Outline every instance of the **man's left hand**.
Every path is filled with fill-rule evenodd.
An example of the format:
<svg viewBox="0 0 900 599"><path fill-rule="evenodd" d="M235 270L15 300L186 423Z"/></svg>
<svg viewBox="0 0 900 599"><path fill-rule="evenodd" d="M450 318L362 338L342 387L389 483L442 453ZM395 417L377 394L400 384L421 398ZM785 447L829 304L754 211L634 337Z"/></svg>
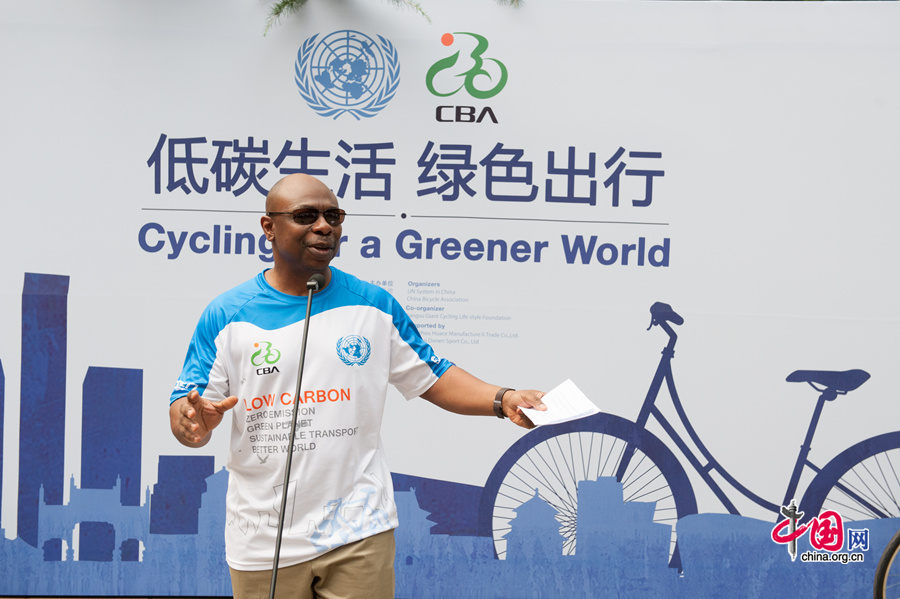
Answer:
<svg viewBox="0 0 900 599"><path fill-rule="evenodd" d="M503 395L501 406L503 412L514 424L528 429L536 427L519 408L532 408L544 411L547 409L541 399L544 395L543 392L535 390L510 390Z"/></svg>

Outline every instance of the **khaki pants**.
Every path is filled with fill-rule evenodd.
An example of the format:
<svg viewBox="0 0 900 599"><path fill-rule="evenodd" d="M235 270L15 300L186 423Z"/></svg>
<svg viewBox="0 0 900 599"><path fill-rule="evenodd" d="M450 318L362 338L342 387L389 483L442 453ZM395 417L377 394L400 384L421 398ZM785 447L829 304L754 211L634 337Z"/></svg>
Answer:
<svg viewBox="0 0 900 599"><path fill-rule="evenodd" d="M291 566L279 568L276 583L275 599L394 599L394 567L395 545L393 529L332 550L312 560ZM241 571L230 568L234 599L267 599L269 595L272 570Z"/></svg>

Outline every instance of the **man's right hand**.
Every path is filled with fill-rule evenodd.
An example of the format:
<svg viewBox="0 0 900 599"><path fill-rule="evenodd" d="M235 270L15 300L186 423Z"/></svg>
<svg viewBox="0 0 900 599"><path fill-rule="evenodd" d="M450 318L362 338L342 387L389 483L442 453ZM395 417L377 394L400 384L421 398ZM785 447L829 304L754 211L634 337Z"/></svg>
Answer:
<svg viewBox="0 0 900 599"><path fill-rule="evenodd" d="M200 447L206 444L210 439L212 430L219 425L225 413L236 405L238 399L234 395L219 402L213 402L201 397L196 390L192 390L187 396L178 399L170 405L170 423L173 434L182 444L191 447Z"/></svg>

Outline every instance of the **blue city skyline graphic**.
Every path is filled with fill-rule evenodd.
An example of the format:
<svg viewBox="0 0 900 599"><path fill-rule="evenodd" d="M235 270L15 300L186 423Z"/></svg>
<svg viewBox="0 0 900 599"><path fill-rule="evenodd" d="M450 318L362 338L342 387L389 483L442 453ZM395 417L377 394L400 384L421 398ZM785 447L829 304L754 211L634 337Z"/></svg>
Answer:
<svg viewBox="0 0 900 599"><path fill-rule="evenodd" d="M231 596L231 589L224 554L225 500L228 476L226 469L215 470L215 457L186 449L185 455L158 455L156 484L144 486L141 479L143 370L89 365L83 376L81 398L66 397L66 377L83 375L67 372L68 275L25 273L22 291L21 378L18 456L3 455L7 392L4 357L0 355L0 466L18 459L19 475L16 498L0 495L0 501L16 501L17 539L0 534L0 596L174 596ZM733 514L690 514L676 522L682 569L670 567L672 526L654 521L655 501L625 501L622 482L611 476L594 476L578 481L570 502L578 508L574 520L561 512L537 487L505 517L504 551L499 555L492 531L484 526L483 487L392 473L401 527L396 530L397 597L698 597L711 596L776 597L869 597L878 556L900 524L897 519L857 521L853 525L870 529L870 548L861 564L792 563L783 547L770 541L773 523ZM66 404L80 401L82 420L80 435L81 469L78 486L74 473L64 473ZM115 414L116 426L112 427L96 414ZM811 550L808 540L799 539L798 552Z"/></svg>

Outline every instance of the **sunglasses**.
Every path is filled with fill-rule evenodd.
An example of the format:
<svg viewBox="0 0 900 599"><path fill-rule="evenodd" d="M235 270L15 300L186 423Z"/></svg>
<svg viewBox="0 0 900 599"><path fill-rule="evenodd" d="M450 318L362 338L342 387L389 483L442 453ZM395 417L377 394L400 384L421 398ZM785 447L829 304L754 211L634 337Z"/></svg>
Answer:
<svg viewBox="0 0 900 599"><path fill-rule="evenodd" d="M287 215L291 216L295 223L302 225L310 225L314 223L318 220L321 214L328 225L333 226L340 225L344 220L346 213L343 209L333 209L320 210L314 209L303 209L291 212L266 212L266 216Z"/></svg>

